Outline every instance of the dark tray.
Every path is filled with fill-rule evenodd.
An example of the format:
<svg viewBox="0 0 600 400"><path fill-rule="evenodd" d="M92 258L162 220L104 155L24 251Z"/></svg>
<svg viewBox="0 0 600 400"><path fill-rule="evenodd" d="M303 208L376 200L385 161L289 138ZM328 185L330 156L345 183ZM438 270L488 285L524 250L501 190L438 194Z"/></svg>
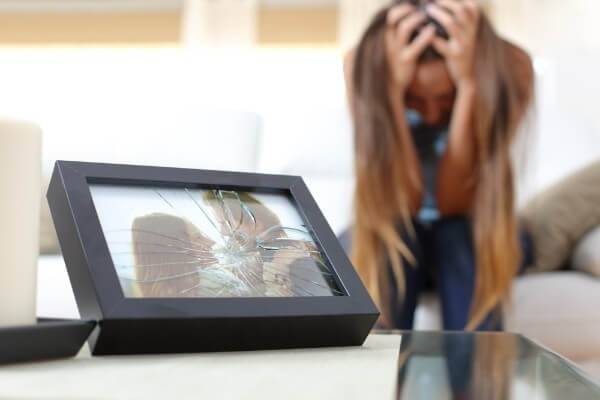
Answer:
<svg viewBox="0 0 600 400"><path fill-rule="evenodd" d="M2 364L72 357L76 355L92 331L96 323L92 321L70 320L38 318L38 324L0 328L0 365Z"/></svg>

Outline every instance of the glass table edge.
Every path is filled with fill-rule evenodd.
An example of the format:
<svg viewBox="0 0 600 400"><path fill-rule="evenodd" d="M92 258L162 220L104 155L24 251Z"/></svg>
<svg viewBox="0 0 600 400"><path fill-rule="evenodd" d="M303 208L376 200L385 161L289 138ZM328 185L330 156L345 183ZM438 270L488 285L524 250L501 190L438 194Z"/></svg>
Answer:
<svg viewBox="0 0 600 400"><path fill-rule="evenodd" d="M472 332L474 331L463 331L417 330L382 329L372 329L371 334L390 335L421 334L436 334L440 335L449 334L501 335L508 335L516 337L520 340L528 345L541 349L555 360L559 362L569 370L583 383L592 386L600 392L600 381L589 373L578 366L575 362L551 349L538 341L518 332L492 331Z"/></svg>

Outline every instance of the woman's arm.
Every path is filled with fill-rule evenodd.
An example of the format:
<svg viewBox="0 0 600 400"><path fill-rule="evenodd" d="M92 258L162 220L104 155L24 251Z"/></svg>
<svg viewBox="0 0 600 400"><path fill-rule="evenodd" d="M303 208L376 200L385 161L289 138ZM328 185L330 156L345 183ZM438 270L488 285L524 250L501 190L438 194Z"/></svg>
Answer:
<svg viewBox="0 0 600 400"><path fill-rule="evenodd" d="M471 124L475 98L476 88L474 83L466 83L457 88L457 94L450 123L448 141L446 150L441 159L438 168L437 193L437 201L439 212L444 215L466 214L470 210L475 193L475 181L474 173L477 167L476 162L474 130Z"/></svg>
<svg viewBox="0 0 600 400"><path fill-rule="evenodd" d="M475 193L476 172L478 167L475 146L476 140L472 123L477 88L474 77L475 52L480 13L479 7L474 0L437 0L437 2L428 6L428 12L442 24L450 36L448 41L438 38L434 39L433 44L437 51L444 56L450 73L458 89L449 130L448 146L439 166L437 192L438 207L442 215L457 214L464 214L470 211ZM522 111L506 124L518 126L529 108L533 94L533 70L530 58L527 53L517 47L506 42L507 50L512 77L517 83L517 109Z"/></svg>
<svg viewBox="0 0 600 400"><path fill-rule="evenodd" d="M474 62L480 11L476 2L469 0L459 2L455 0L440 0L428 6L427 10L449 33L449 40L437 37L432 41L435 49L444 56L449 72L455 84L457 92L450 123L447 147L438 167L437 194L438 209L442 215L465 214L470 210L475 192L475 180L474 174L477 168L476 162L474 130L472 125L474 104L477 89L474 76Z"/></svg>

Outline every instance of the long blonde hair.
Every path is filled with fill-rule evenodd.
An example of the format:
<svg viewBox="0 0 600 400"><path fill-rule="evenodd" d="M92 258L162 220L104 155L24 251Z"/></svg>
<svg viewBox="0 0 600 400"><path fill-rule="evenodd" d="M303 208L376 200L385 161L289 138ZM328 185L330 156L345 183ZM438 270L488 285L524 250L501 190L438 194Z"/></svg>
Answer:
<svg viewBox="0 0 600 400"><path fill-rule="evenodd" d="M533 71L530 59L526 53L499 37L486 17L481 16L477 36L475 70L478 90L474 107L472 126L474 130L477 166L474 172L475 198L472 214L473 236L476 264L476 281L467 329L474 329L505 297L509 291L520 261L514 198L513 171L511 160L511 144L531 102L533 94ZM381 321L384 326L391 326L390 286L388 267L389 260L401 302L405 287L402 265L403 259L413 265L414 258L398 230L399 223L407 233L413 231L406 190L410 169L395 121L388 93L388 71L384 37L389 6L377 13L363 35L355 54L351 82L351 106L354 118L356 191L354 200L355 212L353 239L352 261L382 313ZM406 2L415 4L418 0L396 0L393 5Z"/></svg>

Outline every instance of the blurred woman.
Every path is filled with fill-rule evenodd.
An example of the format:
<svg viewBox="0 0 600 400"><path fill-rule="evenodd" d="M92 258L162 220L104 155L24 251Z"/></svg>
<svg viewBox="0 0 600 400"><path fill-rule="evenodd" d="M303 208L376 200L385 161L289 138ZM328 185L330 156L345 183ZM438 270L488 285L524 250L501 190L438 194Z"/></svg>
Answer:
<svg viewBox="0 0 600 400"><path fill-rule="evenodd" d="M345 69L355 131L355 224L344 240L351 236L351 259L382 313L380 326L408 329L412 326L419 294L426 288L434 286L441 297L444 330L501 328L498 307L509 292L512 281L529 253L527 236L519 232L515 211L511 146L532 102L533 90L533 72L531 60L525 52L497 35L474 0L397 0L374 16L357 46L346 58Z"/></svg>

